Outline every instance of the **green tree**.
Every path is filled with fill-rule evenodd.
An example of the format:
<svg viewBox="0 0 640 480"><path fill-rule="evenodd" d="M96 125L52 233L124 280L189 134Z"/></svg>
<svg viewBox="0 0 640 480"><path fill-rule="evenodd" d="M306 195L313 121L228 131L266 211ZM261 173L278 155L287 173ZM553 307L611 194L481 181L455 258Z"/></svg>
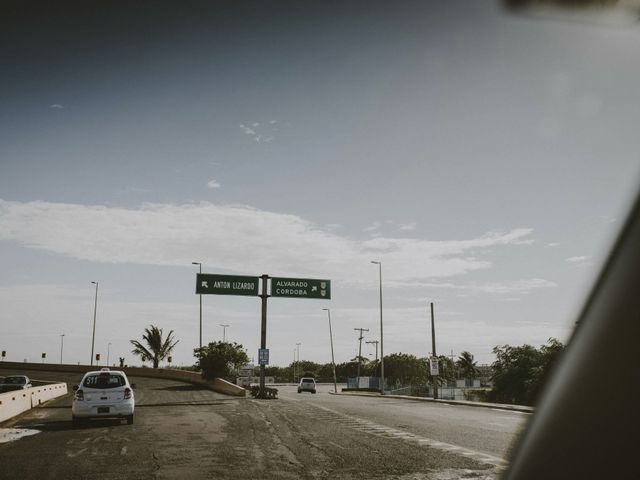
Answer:
<svg viewBox="0 0 640 480"><path fill-rule="evenodd" d="M498 402L533 405L537 399L543 387L545 381L553 369L560 355L564 349L564 345L556 339L550 338L547 343L538 349L530 345L525 345L514 347L507 345L494 347L493 352L496 356L496 361L492 364L493 372L492 379L494 383L493 394Z"/></svg>
<svg viewBox="0 0 640 480"><path fill-rule="evenodd" d="M439 375L436 377L438 386L440 386L456 380L457 376L457 366L451 358L445 355L438 355ZM427 384L432 385L434 384L434 378L431 374L430 366L427 358L425 358L420 360L425 364L427 371L426 380Z"/></svg>
<svg viewBox="0 0 640 480"><path fill-rule="evenodd" d="M227 342L218 341L209 343L209 344L200 348L194 349L194 355L197 359L195 367L202 372L202 377L206 379L211 379L219 377L231 380L239 368L249 362L249 358L246 353L242 345L235 342L231 343Z"/></svg>
<svg viewBox="0 0 640 480"><path fill-rule="evenodd" d="M139 355L143 362L149 360L153 362L153 368L158 368L159 362L167 357L178 342L173 336L173 330L169 331L167 337L163 339L163 330L151 324L150 327L145 329L145 333L142 340L146 343L146 346L137 340L129 340L135 347L132 351L135 355Z"/></svg>
<svg viewBox="0 0 640 480"><path fill-rule="evenodd" d="M420 359L413 355L401 353L393 353L384 357L385 384L388 386L397 386L420 385L426 383L428 375L428 366L424 359Z"/></svg>
<svg viewBox="0 0 640 480"><path fill-rule="evenodd" d="M463 379L471 379L475 378L479 375L479 371L475 362L474 357L471 353L467 351L463 351L459 356L456 362L459 377Z"/></svg>

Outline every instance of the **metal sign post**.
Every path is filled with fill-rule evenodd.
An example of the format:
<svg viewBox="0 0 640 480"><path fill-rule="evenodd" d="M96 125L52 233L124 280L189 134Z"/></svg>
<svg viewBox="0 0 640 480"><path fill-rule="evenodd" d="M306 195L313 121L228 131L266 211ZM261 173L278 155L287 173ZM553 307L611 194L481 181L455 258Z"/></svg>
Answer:
<svg viewBox="0 0 640 480"><path fill-rule="evenodd" d="M267 301L268 297L267 292L267 281L269 277L265 274L266 275L262 275L262 294L260 295L261 299L262 306L261 319L261 343L260 347L262 351L266 349L266 339L267 317ZM265 386L265 364L260 361L260 391L262 396Z"/></svg>

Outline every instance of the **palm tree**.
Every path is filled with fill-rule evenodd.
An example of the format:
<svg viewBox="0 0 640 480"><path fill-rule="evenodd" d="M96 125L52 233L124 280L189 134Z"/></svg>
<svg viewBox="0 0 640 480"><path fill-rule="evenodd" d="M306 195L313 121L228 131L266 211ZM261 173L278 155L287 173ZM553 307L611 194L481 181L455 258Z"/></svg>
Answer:
<svg viewBox="0 0 640 480"><path fill-rule="evenodd" d="M173 348L179 341L173 339L173 329L168 333L167 337L163 341L163 330L151 324L150 327L145 329L145 333L142 338L146 343L146 348L142 343L137 340L129 340L136 348L131 352L140 356L143 362L150 359L153 363L153 368L158 368L159 362L168 356Z"/></svg>
<svg viewBox="0 0 640 480"><path fill-rule="evenodd" d="M476 377L479 373L479 371L474 360L474 356L468 351L463 351L456 362L458 369L460 377L466 379L472 379Z"/></svg>

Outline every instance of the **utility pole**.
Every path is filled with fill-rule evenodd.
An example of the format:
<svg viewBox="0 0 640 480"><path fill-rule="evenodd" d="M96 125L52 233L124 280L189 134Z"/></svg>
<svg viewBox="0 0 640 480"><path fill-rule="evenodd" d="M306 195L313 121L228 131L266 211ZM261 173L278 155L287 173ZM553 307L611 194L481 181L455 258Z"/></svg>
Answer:
<svg viewBox="0 0 640 480"><path fill-rule="evenodd" d="M202 294L200 294L199 297L199 348L202 348ZM192 265L198 265L199 267L199 273L202 274L202 266L201 262L192 262Z"/></svg>
<svg viewBox="0 0 640 480"><path fill-rule="evenodd" d="M375 344L375 359L377 362L378 358L378 346L379 342L378 340L375 340L371 341L365 341L366 344Z"/></svg>
<svg viewBox="0 0 640 480"><path fill-rule="evenodd" d="M434 310L434 306L433 302L430 303L431 317L432 343L432 352L433 358L437 359L436 348L435 331ZM436 399L438 398L438 394L437 379L436 377L433 378L434 386L433 384L434 390L434 394L433 398Z"/></svg>
<svg viewBox="0 0 640 480"><path fill-rule="evenodd" d="M94 305L93 328L92 338L91 353L91 357L90 364L92 367L93 363L94 354L95 332L96 323L97 305L98 285L98 281L91 281L92 284L95 284L95 300Z"/></svg>
<svg viewBox="0 0 640 480"><path fill-rule="evenodd" d="M359 328L354 328L354 330L359 331L360 335L358 339L359 341L358 363L358 369L357 373L358 381L359 384L359 380L361 368L361 358L362 360L361 353L361 346L363 338L363 332L365 331L369 332L369 329Z"/></svg>

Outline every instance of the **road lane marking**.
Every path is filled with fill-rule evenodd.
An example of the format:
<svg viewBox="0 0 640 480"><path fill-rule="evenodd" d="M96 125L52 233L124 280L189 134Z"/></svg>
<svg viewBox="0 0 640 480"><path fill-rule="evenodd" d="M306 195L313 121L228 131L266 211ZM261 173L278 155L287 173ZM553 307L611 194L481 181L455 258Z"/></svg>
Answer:
<svg viewBox="0 0 640 480"><path fill-rule="evenodd" d="M0 431L0 443L6 443L14 441L24 437L34 435L42 432L39 430L23 428L2 428Z"/></svg>
<svg viewBox="0 0 640 480"><path fill-rule="evenodd" d="M67 457L72 458L74 458L82 454L86 451L88 450L88 448L84 448L76 452L72 452L68 451L66 453Z"/></svg>
<svg viewBox="0 0 640 480"><path fill-rule="evenodd" d="M448 452L461 455L492 466L496 467L500 470L506 467L508 463L505 459L495 456L456 445L417 435L401 430L378 424L322 406L315 404L311 404L315 407L330 414L335 418L338 417L340 419L340 424L374 435L389 438L393 438L404 441L410 441L422 445Z"/></svg>

